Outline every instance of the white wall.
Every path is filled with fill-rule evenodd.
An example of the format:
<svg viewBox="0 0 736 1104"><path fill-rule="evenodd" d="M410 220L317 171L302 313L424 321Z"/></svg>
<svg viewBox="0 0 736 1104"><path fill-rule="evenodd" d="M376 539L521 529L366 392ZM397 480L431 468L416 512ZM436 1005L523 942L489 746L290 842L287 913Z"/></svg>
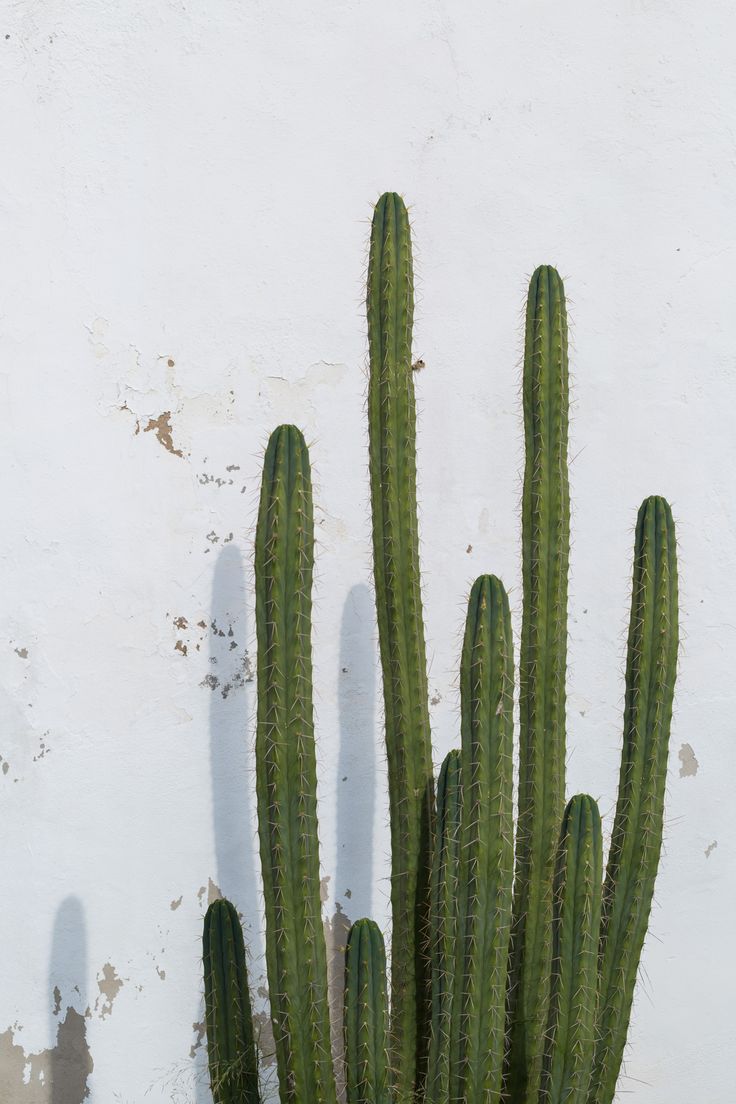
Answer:
<svg viewBox="0 0 736 1104"><path fill-rule="evenodd" d="M8 1L0 7L0 309L2 588L0 1099L17 1104L78 1104L86 1087L94 1104L207 1101L196 1022L201 1020L199 937L208 895L220 887L246 913L256 982L263 985L253 820L254 633L251 558L260 458L271 427L294 419L312 442L319 535L314 640L326 914L388 916L386 800L370 577L366 460L363 281L371 206L383 189L399 189L411 205L419 282L415 349L428 366L418 377L421 519L436 759L458 740L457 660L465 594L475 574L492 569L508 582L518 627L521 315L527 278L537 263L556 263L567 282L573 338L573 543L570 592L569 793L585 788L599 799L610 830L620 743L623 665L633 521L642 496L659 491L672 499L679 527L683 643L670 764L665 850L622 1088L636 1104L723 1100L732 1083L733 973L736 592L734 219L736 192L733 56L736 15L727 0L629 0L616 4L428 0L409 2L106 0Z"/></svg>

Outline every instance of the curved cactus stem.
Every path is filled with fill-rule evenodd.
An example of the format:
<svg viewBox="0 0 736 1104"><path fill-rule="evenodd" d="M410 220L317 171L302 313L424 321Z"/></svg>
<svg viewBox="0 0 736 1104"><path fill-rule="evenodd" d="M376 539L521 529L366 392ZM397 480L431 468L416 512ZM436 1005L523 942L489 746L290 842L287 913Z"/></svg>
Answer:
<svg viewBox="0 0 736 1104"><path fill-rule="evenodd" d="M389 1104L387 1015L388 1009L386 986L386 961L383 937L374 921L362 918L352 925L347 942L345 982L345 1055L347 1104Z"/></svg>
<svg viewBox="0 0 736 1104"><path fill-rule="evenodd" d="M316 770L313 722L311 640L311 592L313 568L313 515L309 457L302 433L293 426L281 426L272 433L265 456L257 531L255 565L258 656L258 700L256 746L256 774L261 861L266 913L266 960L282 1104L335 1104L336 1094L331 1057L325 945L321 912L316 797Z"/></svg>
<svg viewBox="0 0 736 1104"><path fill-rule="evenodd" d="M392 945L390 1041L395 1093L399 1104L407 1104L422 1081L427 1047L429 990L426 948L433 803L433 783L424 632L421 601L416 502L415 405L411 360L413 309L413 273L408 215L401 197L389 192L377 202L372 225L367 290L367 314L370 362L368 400L375 587L383 679L392 851Z"/></svg>
<svg viewBox="0 0 736 1104"><path fill-rule="evenodd" d="M609 1104L613 1099L626 1039L637 972L648 921L661 848L668 749L678 645L678 602L675 530L670 507L662 497L652 496L643 502L637 519L626 677L624 736L616 814L604 885L600 956L598 1036L590 1097L591 1104Z"/></svg>
<svg viewBox="0 0 736 1104"><path fill-rule="evenodd" d="M542 265L532 276L527 303L523 395L526 453L522 515L524 605L520 654L520 756L515 884L509 979L508 1036L506 1087L511 1104L537 1104L549 993L552 913L552 885L558 829L564 806L566 645L567 641L567 584L569 547L567 315L562 281L554 268Z"/></svg>
<svg viewBox="0 0 736 1104"><path fill-rule="evenodd" d="M602 844L600 816L596 802L587 795L577 795L568 802L563 818L555 872L554 895L553 947L550 1009L540 1097L547 1104L586 1104L590 1082L594 1048L598 953L601 908Z"/></svg>
<svg viewBox="0 0 736 1104"><path fill-rule="evenodd" d="M426 1085L426 1104L445 1104L449 1098L450 1044L453 1022L453 1003L456 984L455 961L457 954L462 796L461 781L461 752L456 749L449 752L442 764L437 787L436 831L431 876L430 933L429 945L431 964L431 1030Z"/></svg>
<svg viewBox="0 0 736 1104"><path fill-rule="evenodd" d="M512 761L513 747L513 644L508 599L501 581L486 574L474 582L469 601L460 677L462 707L462 771L463 787L460 880L460 907L454 975L457 983L453 1021L449 1100L497 1103L501 1095L505 1033L505 1002L512 899L513 861Z"/></svg>
<svg viewBox="0 0 736 1104"><path fill-rule="evenodd" d="M203 951L207 1048L211 1091L215 1104L259 1104L258 1067L246 966L242 929L234 906L227 900L216 900L210 904L205 917L203 937Z"/></svg>

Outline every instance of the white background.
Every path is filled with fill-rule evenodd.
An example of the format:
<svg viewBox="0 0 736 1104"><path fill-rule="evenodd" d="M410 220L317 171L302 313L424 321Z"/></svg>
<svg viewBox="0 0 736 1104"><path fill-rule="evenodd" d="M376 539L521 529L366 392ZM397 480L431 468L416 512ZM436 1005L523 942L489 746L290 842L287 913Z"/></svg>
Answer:
<svg viewBox="0 0 736 1104"><path fill-rule="evenodd" d="M670 761L665 849L621 1089L634 1104L724 1100L732 1087L736 612L736 350L734 6L725 0L594 3L406 2L7 0L0 4L0 347L2 608L0 754L0 1098L13 1104L79 1104L55 1040L60 1022L75 1008L94 1063L88 1098L98 1104L209 1101L202 1074L199 938L206 899L220 887L246 915L254 985L263 985L253 823L254 648L252 542L262 448L276 423L295 420L310 440L316 487L318 555L314 639L325 917L388 916L388 836L369 545L363 284L371 207L383 189L399 190L411 206L417 270L418 433L424 581L435 760L458 740L457 661L465 597L475 574L491 570L506 580L519 628L522 312L527 278L538 263L555 263L566 280L571 324L573 540L570 589L568 793L586 789L599 799L609 832L617 779L632 532L639 501L653 491L670 497L679 527L683 640Z"/></svg>

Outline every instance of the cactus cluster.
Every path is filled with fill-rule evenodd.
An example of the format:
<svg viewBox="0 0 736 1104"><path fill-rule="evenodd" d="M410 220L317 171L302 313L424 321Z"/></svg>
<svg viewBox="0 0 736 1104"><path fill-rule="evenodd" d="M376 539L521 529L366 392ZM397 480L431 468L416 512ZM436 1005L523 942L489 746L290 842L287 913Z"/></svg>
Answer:
<svg viewBox="0 0 736 1104"><path fill-rule="evenodd" d="M374 209L368 273L367 310L370 361L368 404L375 585L384 699L391 833L392 952L389 991L384 940L374 920L360 919L350 929L345 962L344 1032L346 1104L611 1104L620 1068L661 847L666 767L678 644L677 572L672 514L664 498L650 497L641 505L636 530L619 794L604 878L600 813L592 797L576 794L565 806L565 700L569 531L567 322L563 284L555 269L542 265L531 278L527 305L523 394L526 454L522 517L523 611L519 666L519 765L516 828L512 808L514 654L508 598L499 578L483 574L471 588L460 668L461 747L447 754L434 789L416 513L415 409L412 364L413 279L409 218L400 197L386 193ZM256 772L269 991L282 1104L336 1104L337 1092L331 1054L325 947L320 904L311 662L312 500L308 452L299 429L283 425L274 431L266 451L256 541L258 672ZM215 1104L255 1104L260 1098L242 934L233 905L218 900L207 911L204 936L206 1019L211 1088Z"/></svg>

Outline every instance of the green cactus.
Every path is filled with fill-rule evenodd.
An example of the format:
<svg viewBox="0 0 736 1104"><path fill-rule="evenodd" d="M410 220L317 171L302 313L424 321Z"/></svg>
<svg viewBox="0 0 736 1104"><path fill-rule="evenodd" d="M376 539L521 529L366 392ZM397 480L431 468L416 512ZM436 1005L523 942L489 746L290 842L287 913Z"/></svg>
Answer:
<svg viewBox="0 0 736 1104"><path fill-rule="evenodd" d="M587 795L577 795L570 800L564 813L557 856L554 884L554 904L551 990L540 1099L550 1104L587 1104L594 1050L598 956L601 908L602 846L600 816L596 802Z"/></svg>
<svg viewBox="0 0 736 1104"><path fill-rule="evenodd" d="M313 568L313 521L311 479L307 448L301 432L293 426L280 426L271 436L265 456L255 547L258 694L256 748L256 782L261 860L266 916L266 961L282 1104L335 1104L336 1094L331 1058L325 943L321 911L316 796L316 770L313 723L311 637L311 592Z"/></svg>
<svg viewBox="0 0 736 1104"><path fill-rule="evenodd" d="M461 773L461 751L453 748L441 765L437 788L436 834L431 873L430 933L429 947L431 966L431 1020L429 1054L426 1082L426 1104L445 1104L449 1097L451 1036L454 1028L453 1008L455 985L455 962L457 950L460 885L460 849L462 802Z"/></svg>
<svg viewBox="0 0 736 1104"><path fill-rule="evenodd" d="M609 1104L613 1099L625 1045L638 966L647 927L661 847L669 736L678 649L678 599L675 530L670 507L662 497L646 498L639 511L636 530L626 681L623 746L617 806L603 892L599 996L598 1037L590 1098L591 1104Z"/></svg>
<svg viewBox="0 0 736 1104"><path fill-rule="evenodd" d="M234 906L226 900L215 900L210 905L205 916L203 942L206 1026L211 1091L215 1104L259 1104L258 1068L246 967L244 943L241 926Z"/></svg>
<svg viewBox="0 0 736 1104"><path fill-rule="evenodd" d="M398 1104L408 1102L422 1081L428 1034L429 983L426 945L433 810L433 783L425 648L419 565L416 499L415 406L411 353L413 314L413 274L409 223L405 205L398 195L386 192L377 203L372 224L367 287L367 313L370 365L368 407L375 586L383 680L391 830L392 969L391 974L391 1049L395 1091Z"/></svg>
<svg viewBox="0 0 736 1104"><path fill-rule="evenodd" d="M672 514L663 498L646 499L637 524L620 783L612 843L603 887L600 819L594 800L579 794L564 808L567 577L569 544L567 325L563 285L555 269L543 265L532 276L527 311L524 383L526 458L523 505L523 610L520 655L520 754L515 868L512 841L513 652L507 595L498 579L484 574L471 590L461 664L461 749L448 753L440 772L435 816L417 533L414 391L411 364L413 297L410 233L405 205L393 193L381 196L373 218L367 297L370 362L368 405L376 603L383 674L392 851L392 936L391 1007L387 1031L386 957L379 929L368 919L353 924L348 941L344 1022L348 1104L499 1104L612 1104L661 847L664 790L677 651L677 575ZM281 426L272 436L266 451L256 543L258 682L256 781L266 917L266 956L282 1104L337 1104L330 1045L326 960L320 901L311 661L312 506L309 459L302 435L294 426ZM209 1062L216 1104L257 1104L258 1088L242 938L233 907L222 901L207 911L204 948Z"/></svg>
<svg viewBox="0 0 736 1104"><path fill-rule="evenodd" d="M520 757L513 921L509 975L509 1048L507 1058L507 1088L512 1104L537 1104L549 993L552 915L552 884L559 825L564 806L566 645L567 641L567 581L569 548L567 315L562 281L554 268L541 265L531 277L527 304L523 388L526 457L522 510L523 594L524 598L520 655Z"/></svg>
<svg viewBox="0 0 736 1104"><path fill-rule="evenodd" d="M347 1104L389 1104L388 1051L387 1021L388 1009L386 986L386 960L383 937L376 923L369 919L361 919L351 926L346 952L345 993L345 1056Z"/></svg>

